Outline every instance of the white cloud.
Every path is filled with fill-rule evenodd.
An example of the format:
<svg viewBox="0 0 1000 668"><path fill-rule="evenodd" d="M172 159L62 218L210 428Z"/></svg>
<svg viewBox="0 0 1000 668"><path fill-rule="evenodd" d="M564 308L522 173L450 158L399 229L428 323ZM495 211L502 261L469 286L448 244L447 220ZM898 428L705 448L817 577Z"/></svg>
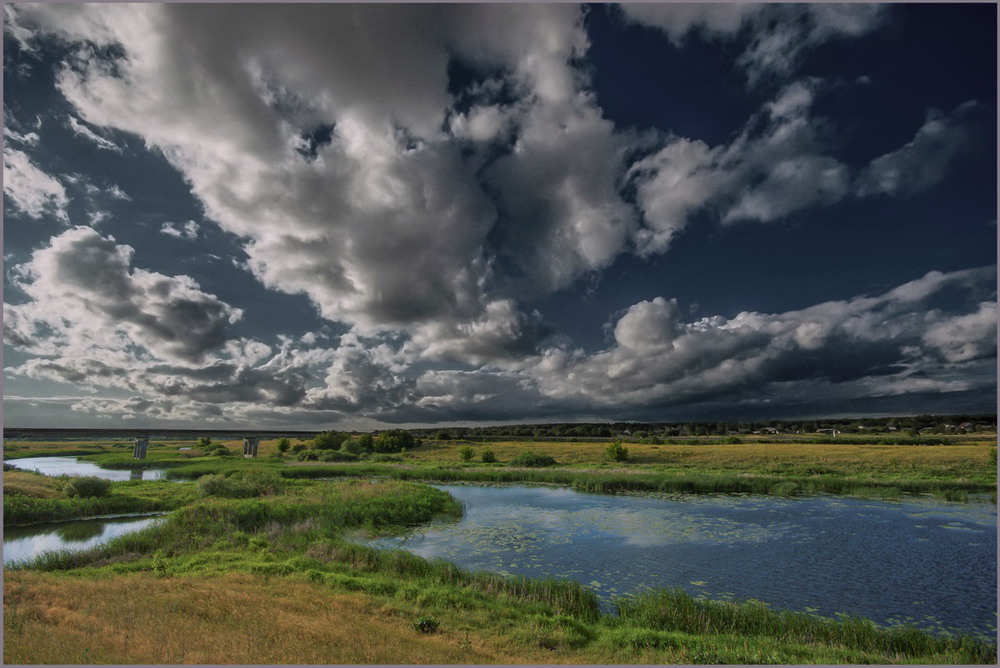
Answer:
<svg viewBox="0 0 1000 668"><path fill-rule="evenodd" d="M916 133L913 140L901 148L877 158L859 175L855 186L860 196L884 194L895 196L906 196L925 189L941 181L956 158L973 147L977 134L976 130L977 118L982 111L981 105L974 102L967 102L946 115L936 110L930 110L927 114L926 121Z"/></svg>
<svg viewBox="0 0 1000 668"><path fill-rule="evenodd" d="M67 116L68 127L78 136L81 136L93 143L100 149L113 151L118 153L122 153L122 148L113 142L97 134L87 126L81 123L74 116Z"/></svg>
<svg viewBox="0 0 1000 668"><path fill-rule="evenodd" d="M684 37L693 32L699 32L709 39L732 40L748 40L736 62L745 69L749 84L754 85L763 80L793 75L805 53L830 40L857 37L873 31L883 24L889 11L884 6L875 4L782 4L766 3L726 4L704 3L626 3L621 6L626 17L636 23L663 30L675 44L681 43Z"/></svg>
<svg viewBox="0 0 1000 668"><path fill-rule="evenodd" d="M366 6L360 5L242 6L221 11L191 5L101 6L65 12L19 5L17 23L71 38L119 42L125 55L112 69L94 53L83 51L58 75L59 87L87 124L135 133L160 150L182 172L212 220L245 239L250 269L269 288L308 295L325 318L345 322L367 333L441 327L450 331L473 330L494 302L547 294L607 265L626 248L637 215L617 191L630 141L617 135L585 89L586 76L574 63L588 48L580 7L569 5ZM447 87L449 58L459 58L485 74L469 91L484 99L467 114L456 113ZM511 98L502 104L489 100L490 79ZM319 127L332 128L328 143L307 140ZM358 61L358 51L378 55Z"/></svg>
<svg viewBox="0 0 1000 668"><path fill-rule="evenodd" d="M136 342L162 359L198 362L227 341L226 327L241 317L240 311L201 291L192 278L185 276L168 276L131 267L133 248L116 244L113 238L103 237L91 228L77 226L52 239L49 246L33 253L30 262L16 268L17 286L32 299L21 305L5 305L5 337L21 342L27 348L43 354L79 355L84 360L99 352L115 357Z"/></svg>
<svg viewBox="0 0 1000 668"><path fill-rule="evenodd" d="M5 147L3 152L4 158L4 193L18 209L33 218L40 219L46 216L51 216L64 222L69 221L66 209L69 203L65 189L59 180L47 174L32 162L27 154L16 149Z"/></svg>
<svg viewBox="0 0 1000 668"><path fill-rule="evenodd" d="M190 220L183 224L179 224L171 222L164 222L159 232L167 235L182 239L193 240L198 238L199 226L195 221Z"/></svg>

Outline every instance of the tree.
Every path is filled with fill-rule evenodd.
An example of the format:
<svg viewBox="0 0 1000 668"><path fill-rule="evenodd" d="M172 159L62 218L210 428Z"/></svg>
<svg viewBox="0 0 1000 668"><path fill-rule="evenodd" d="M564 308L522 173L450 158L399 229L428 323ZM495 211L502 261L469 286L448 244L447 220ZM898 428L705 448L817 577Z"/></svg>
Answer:
<svg viewBox="0 0 1000 668"><path fill-rule="evenodd" d="M615 441L608 445L605 451L605 454L607 458L613 461L620 462L628 460L629 456L628 449L622 445L620 441Z"/></svg>
<svg viewBox="0 0 1000 668"><path fill-rule="evenodd" d="M380 453L388 453L397 452L418 446L419 442L413 435L406 431L398 429L381 432L374 438L373 447L374 451Z"/></svg>
<svg viewBox="0 0 1000 668"><path fill-rule="evenodd" d="M466 445L459 449L459 453L462 460L467 462L472 460L474 453L473 447Z"/></svg>
<svg viewBox="0 0 1000 668"><path fill-rule="evenodd" d="M347 439L347 435L333 431L321 433L314 437L313 442L313 448L321 450L335 450L339 448L343 442Z"/></svg>
<svg viewBox="0 0 1000 668"><path fill-rule="evenodd" d="M288 452L291 446L290 442L288 438L280 438L277 443L277 448L279 452L283 454Z"/></svg>

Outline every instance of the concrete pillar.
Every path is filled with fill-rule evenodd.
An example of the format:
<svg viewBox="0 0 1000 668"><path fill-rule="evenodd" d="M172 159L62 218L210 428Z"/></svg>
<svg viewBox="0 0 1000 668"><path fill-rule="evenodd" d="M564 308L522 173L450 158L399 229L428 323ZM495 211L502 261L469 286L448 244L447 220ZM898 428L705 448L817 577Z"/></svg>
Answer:
<svg viewBox="0 0 1000 668"><path fill-rule="evenodd" d="M134 438L133 459L144 459L146 458L148 443L148 438Z"/></svg>
<svg viewBox="0 0 1000 668"><path fill-rule="evenodd" d="M253 458L257 456L259 437L245 437L244 440L243 456L247 458Z"/></svg>

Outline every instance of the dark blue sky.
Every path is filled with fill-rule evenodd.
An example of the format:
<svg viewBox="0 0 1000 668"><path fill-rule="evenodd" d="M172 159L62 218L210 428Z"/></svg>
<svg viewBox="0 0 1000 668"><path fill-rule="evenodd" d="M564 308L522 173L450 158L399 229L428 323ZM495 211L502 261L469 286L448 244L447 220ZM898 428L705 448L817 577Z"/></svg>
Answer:
<svg viewBox="0 0 1000 668"><path fill-rule="evenodd" d="M996 5L513 5L95 6L7 5L4 44L5 420L16 426L148 425L343 426L586 419L679 420L992 410L996 403Z"/></svg>

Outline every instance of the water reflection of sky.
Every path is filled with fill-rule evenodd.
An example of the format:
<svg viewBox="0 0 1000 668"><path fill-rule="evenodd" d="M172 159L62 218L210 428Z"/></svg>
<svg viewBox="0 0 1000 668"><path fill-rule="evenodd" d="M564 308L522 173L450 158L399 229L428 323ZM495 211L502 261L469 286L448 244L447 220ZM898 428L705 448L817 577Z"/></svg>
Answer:
<svg viewBox="0 0 1000 668"><path fill-rule="evenodd" d="M74 476L91 476L114 481L120 481L133 479L152 480L161 479L166 471L160 469L124 470L114 470L102 468L93 463L73 457L59 456L57 457L37 457L5 460L6 464L22 470L34 470L49 476L69 475Z"/></svg>
<svg viewBox="0 0 1000 668"><path fill-rule="evenodd" d="M679 587L715 598L757 598L775 606L830 615L840 612L859 614L883 622L914 622L931 629L950 627L993 635L996 624L996 507L990 504L949 504L923 500L888 502L828 497L785 499L756 496L690 496L671 499L583 494L560 487L441 485L465 505L465 516L459 521L435 522L405 537L375 541L378 546L401 547L427 558L444 558L466 568L537 577L569 577L592 587L604 601L650 587Z"/></svg>
<svg viewBox="0 0 1000 668"><path fill-rule="evenodd" d="M103 520L85 520L24 527L13 527L4 529L3 558L4 565L31 560L44 553L62 550L80 551L100 545L124 534L144 529L160 519L156 517Z"/></svg>

